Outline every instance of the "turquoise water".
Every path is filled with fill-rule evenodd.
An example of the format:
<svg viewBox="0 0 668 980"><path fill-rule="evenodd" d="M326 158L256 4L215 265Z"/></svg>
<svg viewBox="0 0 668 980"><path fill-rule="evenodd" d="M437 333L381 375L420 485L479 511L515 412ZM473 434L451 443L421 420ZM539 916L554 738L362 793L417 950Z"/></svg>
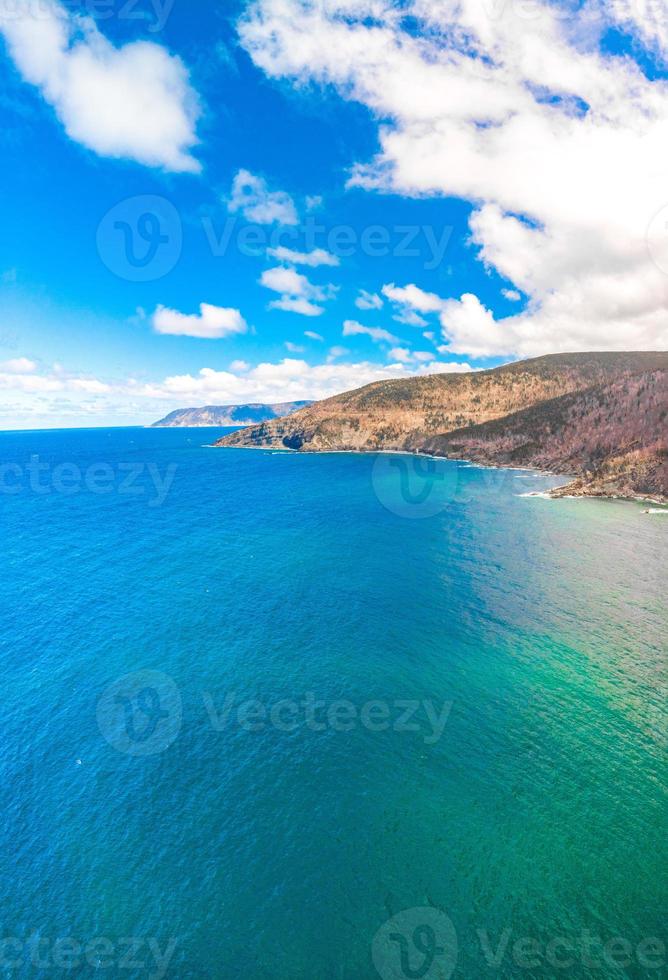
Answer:
<svg viewBox="0 0 668 980"><path fill-rule="evenodd" d="M556 477L389 457L281 454L204 448L212 430L121 430L0 434L0 518L3 539L2 676L0 907L5 975L358 980L375 977L668 977L655 939L667 941L666 754L666 571L668 520L635 504L549 500L521 495L559 483ZM78 943L67 962L59 936ZM624 941L604 953L595 939ZM151 950L170 954L159 970Z"/></svg>

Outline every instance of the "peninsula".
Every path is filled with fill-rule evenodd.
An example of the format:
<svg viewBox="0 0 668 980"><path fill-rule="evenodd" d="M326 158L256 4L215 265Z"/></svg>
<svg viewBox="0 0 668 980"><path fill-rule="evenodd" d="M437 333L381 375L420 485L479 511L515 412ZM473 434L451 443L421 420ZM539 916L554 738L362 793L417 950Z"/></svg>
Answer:
<svg viewBox="0 0 668 980"><path fill-rule="evenodd" d="M488 465L530 467L573 475L570 484L554 491L554 495L599 496L629 498L645 497L668 502L668 352L598 352L554 354L467 374L440 374L379 382L314 403L290 415L266 421L226 436L215 443L221 447L283 448L298 451L402 451L469 460Z"/></svg>
<svg viewBox="0 0 668 980"><path fill-rule="evenodd" d="M150 427L207 427L248 426L274 418L286 416L298 410L311 405L312 401L300 401L271 404L252 403L236 405L208 406L175 410L154 424Z"/></svg>

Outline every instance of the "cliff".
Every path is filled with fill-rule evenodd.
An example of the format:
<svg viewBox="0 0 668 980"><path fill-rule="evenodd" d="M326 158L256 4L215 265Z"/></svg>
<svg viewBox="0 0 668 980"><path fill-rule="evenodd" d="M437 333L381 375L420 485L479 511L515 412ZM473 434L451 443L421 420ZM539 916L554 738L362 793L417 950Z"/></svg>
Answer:
<svg viewBox="0 0 668 980"><path fill-rule="evenodd" d="M525 466L571 474L577 479L561 492L584 495L668 497L668 353L632 352L551 355L470 374L445 374L376 383L313 404L288 417L271 420L225 437L217 445L285 448L304 451L351 450L402 450L469 459L487 464Z"/></svg>

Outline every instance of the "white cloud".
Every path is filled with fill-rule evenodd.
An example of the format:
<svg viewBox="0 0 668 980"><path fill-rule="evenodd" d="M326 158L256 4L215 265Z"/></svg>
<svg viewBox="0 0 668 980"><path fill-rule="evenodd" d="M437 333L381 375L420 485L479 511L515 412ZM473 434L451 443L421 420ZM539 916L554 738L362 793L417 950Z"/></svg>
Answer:
<svg viewBox="0 0 668 980"><path fill-rule="evenodd" d="M25 357L20 357L0 362L0 371L11 374L29 374L37 370L37 364L33 361Z"/></svg>
<svg viewBox="0 0 668 980"><path fill-rule="evenodd" d="M364 326L356 321L348 320L344 322L342 334L344 336L365 335L370 337L374 342L379 343L384 342L393 344L398 342L398 339L387 331L381 328Z"/></svg>
<svg viewBox="0 0 668 980"><path fill-rule="evenodd" d="M321 248L317 248L307 253L295 251L284 246L279 246L267 250L268 255L280 261L285 262L312 267L325 266L330 266L334 267L339 266L340 262L338 258L334 255Z"/></svg>
<svg viewBox="0 0 668 980"><path fill-rule="evenodd" d="M288 226L298 225L299 219L295 205L290 195L283 191L270 191L264 179L251 173L247 170L243 169L238 171L233 180L231 196L227 206L232 213L240 211L248 221L265 225L277 224Z"/></svg>
<svg viewBox="0 0 668 980"><path fill-rule="evenodd" d="M71 390L84 392L90 394L105 394L113 391L111 386L97 379L78 378L70 379L68 386Z"/></svg>
<svg viewBox="0 0 668 980"><path fill-rule="evenodd" d="M233 360L228 370L219 371L206 366L194 374L175 375L146 383L132 378L116 381L71 374L63 368L42 374L13 375L0 371L0 389L3 393L5 425L30 424L37 418L60 425L71 419L73 424L96 423L100 419L152 422L170 409L200 404L229 404L249 402L272 402L302 399L320 399L379 380L437 373L471 371L470 366L463 362L434 361L417 364L400 363L398 356L385 365L366 361L347 363L337 360L351 352L342 347L331 347L325 363L312 366L300 358L285 358L275 363L265 362L253 366L242 360ZM13 407L11 417L7 414L10 403Z"/></svg>
<svg viewBox="0 0 668 980"><path fill-rule="evenodd" d="M424 291L414 284L410 284L404 287L398 287L394 283L382 286L382 292L393 304L406 307L427 314L439 312L442 308L443 300L438 295Z"/></svg>
<svg viewBox="0 0 668 980"><path fill-rule="evenodd" d="M412 357L410 350L403 348L395 347L388 352L391 359L404 363L409 363Z"/></svg>
<svg viewBox="0 0 668 980"><path fill-rule="evenodd" d="M599 12L603 17L607 16L629 33L639 35L641 39L647 46L665 56L668 52L668 12L665 3L652 0L600 0Z"/></svg>
<svg viewBox="0 0 668 980"><path fill-rule="evenodd" d="M66 392L72 393L104 394L113 390L113 385L98 379L82 375L75 375L65 371L57 364L50 370L38 375L36 363L26 358L17 358L0 364L0 390L36 395Z"/></svg>
<svg viewBox="0 0 668 980"><path fill-rule="evenodd" d="M465 353L475 358L490 357L500 355L512 355L517 347L522 345L524 339L517 330L517 320L496 322L490 310L483 306L478 297L472 294L464 294L460 300L445 300L441 319L444 335L448 340L448 344L438 348L440 353ZM510 323L514 324L515 330L509 331Z"/></svg>
<svg viewBox="0 0 668 980"><path fill-rule="evenodd" d="M419 375L425 374L444 373L450 374L455 373L459 374L464 373L469 373L474 370L468 362L448 362L432 361L421 366L416 373Z"/></svg>
<svg viewBox="0 0 668 980"><path fill-rule="evenodd" d="M159 305L152 317L153 328L159 334L178 335L208 339L219 339L235 334L245 334L249 327L238 309L224 308L202 303L199 314L185 314Z"/></svg>
<svg viewBox="0 0 668 980"><path fill-rule="evenodd" d="M324 342L324 337L318 333L310 330L305 330L303 335L312 340L320 342Z"/></svg>
<svg viewBox="0 0 668 980"><path fill-rule="evenodd" d="M502 289L502 295L510 301L515 302L519 302L521 299L521 295L519 291L512 289Z"/></svg>
<svg viewBox="0 0 668 980"><path fill-rule="evenodd" d="M366 310L381 309L383 305L383 298L377 294L361 289L358 296L355 301L355 305L360 309Z"/></svg>
<svg viewBox="0 0 668 980"><path fill-rule="evenodd" d="M423 314L431 314L440 312L444 301L434 293L425 292L414 284L410 284L404 287L399 287L394 284L387 284L382 287L382 293L392 304L395 310L393 317L397 322L420 328L427 326L428 322Z"/></svg>
<svg viewBox="0 0 668 980"><path fill-rule="evenodd" d="M428 321L422 316L406 306L399 307L393 315L393 319L398 322L411 326L420 328L428 325Z"/></svg>
<svg viewBox="0 0 668 980"><path fill-rule="evenodd" d="M303 297L289 296L285 295L269 304L269 308L311 317L320 316L324 311L323 307L318 306L307 299Z"/></svg>
<svg viewBox="0 0 668 980"><path fill-rule="evenodd" d="M285 341L285 346L287 350L291 353L303 353L305 349L304 347L296 344L290 341Z"/></svg>
<svg viewBox="0 0 668 980"><path fill-rule="evenodd" d="M259 281L261 285L273 291L281 294L280 299L272 301L269 305L269 309L276 309L308 316L320 316L325 308L316 304L327 301L335 296L337 289L331 284L323 286L311 283L306 276L289 267L278 266L264 271Z"/></svg>
<svg viewBox="0 0 668 980"><path fill-rule="evenodd" d="M343 97L362 103L379 119L380 154L354 168L352 185L413 196L452 196L473 202L470 230L481 260L528 297L527 309L500 321L467 294L444 307L424 308L421 295L396 297L400 315L418 324L428 314L441 314L450 349L527 356L556 350L668 348L668 236L665 232L668 194L661 162L665 153L668 83L663 77L649 79L631 57L607 54L599 41L610 26L621 26L632 34L634 43L667 54L668 20L665 6L646 0L594 0L565 9L546 0L530 3L482 3L476 0L409 0L400 6L383 0L255 0L240 26L242 42L257 65L271 76L335 86Z"/></svg>
<svg viewBox="0 0 668 980"><path fill-rule="evenodd" d="M348 349L342 346L338 345L333 345L329 350L327 359L328 363L340 357L345 356L351 352Z"/></svg>
<svg viewBox="0 0 668 980"><path fill-rule="evenodd" d="M434 363L434 356L433 352L425 351L412 351L406 348L401 348L397 347L390 350L389 355L391 358L402 363L407 364L416 362L421 364ZM439 348L439 352L450 353L447 347L443 346ZM468 369L469 365L459 365L464 370Z"/></svg>
<svg viewBox="0 0 668 980"><path fill-rule="evenodd" d="M414 376L418 374L469 371L471 366L465 364L436 362L412 370L401 364L378 365L368 362L346 363L329 363L311 366L301 359L286 358L277 363L260 363L240 377L228 371L218 371L208 368L203 369L196 375L183 375L166 378L162 383L143 386L143 396L166 400L175 405L213 403L229 404L247 401L270 402L323 398L379 380ZM338 350L337 356L347 352Z"/></svg>
<svg viewBox="0 0 668 980"><path fill-rule="evenodd" d="M200 112L197 95L192 88L183 62L158 44L138 40L117 48L102 35L91 18L69 14L63 5L51 0L48 4L5 4L0 12L0 32L4 35L9 53L24 80L37 87L46 101L51 105L70 138L102 156L131 159L143 164L177 172L200 172L201 166L190 152L197 143L196 125Z"/></svg>
<svg viewBox="0 0 668 980"><path fill-rule="evenodd" d="M281 266L277 266L264 271L261 276L260 280L260 284L276 292L294 295L301 295L310 292L311 285L306 277L292 268Z"/></svg>

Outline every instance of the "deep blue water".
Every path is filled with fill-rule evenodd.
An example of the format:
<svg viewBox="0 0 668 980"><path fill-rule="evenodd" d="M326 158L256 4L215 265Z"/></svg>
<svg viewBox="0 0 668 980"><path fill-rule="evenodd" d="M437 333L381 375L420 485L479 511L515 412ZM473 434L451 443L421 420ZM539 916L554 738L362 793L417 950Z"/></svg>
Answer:
<svg viewBox="0 0 668 980"><path fill-rule="evenodd" d="M375 977L667 977L657 940L668 941L666 817L666 570L668 519L629 503L545 500L521 495L560 483L558 477L388 456L283 454L205 448L215 431L118 429L0 434L0 518L3 545L1 669L2 684L0 903L3 975L358 980Z"/></svg>

